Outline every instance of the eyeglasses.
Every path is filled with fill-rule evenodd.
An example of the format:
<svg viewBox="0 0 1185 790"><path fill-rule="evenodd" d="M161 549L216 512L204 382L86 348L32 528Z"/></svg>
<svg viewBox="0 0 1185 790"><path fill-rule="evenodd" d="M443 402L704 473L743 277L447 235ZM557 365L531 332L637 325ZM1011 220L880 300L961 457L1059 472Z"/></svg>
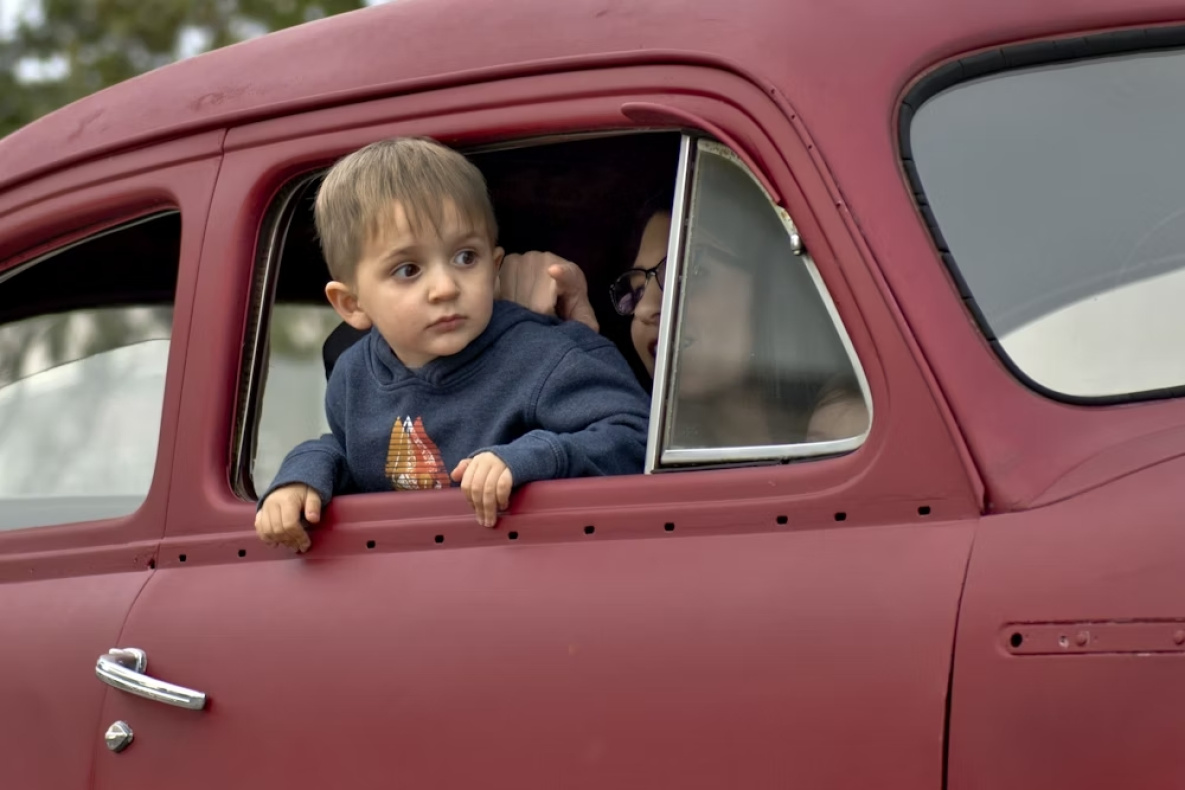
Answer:
<svg viewBox="0 0 1185 790"><path fill-rule="evenodd" d="M617 313L623 316L631 316L642 299L650 278L653 276L661 292L665 276L666 256L652 269L632 268L622 273L610 286L610 298Z"/></svg>

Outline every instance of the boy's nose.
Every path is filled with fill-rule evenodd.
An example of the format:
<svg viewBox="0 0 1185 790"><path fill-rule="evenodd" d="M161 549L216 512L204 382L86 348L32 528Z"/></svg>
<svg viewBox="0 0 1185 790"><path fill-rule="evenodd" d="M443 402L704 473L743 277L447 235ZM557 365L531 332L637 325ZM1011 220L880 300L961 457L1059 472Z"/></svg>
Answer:
<svg viewBox="0 0 1185 790"><path fill-rule="evenodd" d="M456 280L449 271L445 269L436 271L428 282L429 289L428 294L430 301L441 301L455 298L459 292L459 287Z"/></svg>

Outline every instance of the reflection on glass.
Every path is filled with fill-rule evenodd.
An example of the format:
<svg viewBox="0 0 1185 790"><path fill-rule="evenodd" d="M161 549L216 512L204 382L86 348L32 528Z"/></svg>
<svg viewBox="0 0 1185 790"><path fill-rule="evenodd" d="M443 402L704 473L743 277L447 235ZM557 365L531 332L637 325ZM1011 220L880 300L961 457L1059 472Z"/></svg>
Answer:
<svg viewBox="0 0 1185 790"><path fill-rule="evenodd" d="M1117 396L1185 385L1185 358L1178 343L1185 331L1185 212L1185 161L1180 154L1185 105L1180 99L1185 72L1185 51L1146 52L1019 69L959 84L926 100L916 112L909 135L919 178L944 239L991 335L1010 361L1033 382L1057 393L1086 398Z"/></svg>
<svg viewBox="0 0 1185 790"><path fill-rule="evenodd" d="M674 405L667 426L667 449L683 449L785 445L850 438L863 434L868 428L868 415L859 383L832 320L803 259L795 256L785 226L755 181L728 156L701 147L692 196L685 271L673 372Z"/></svg>
<svg viewBox="0 0 1185 790"><path fill-rule="evenodd" d="M41 316L0 326L0 499L75 497L131 497L121 513L133 512L150 488L156 456L172 317L171 307L134 307L85 310Z"/></svg>

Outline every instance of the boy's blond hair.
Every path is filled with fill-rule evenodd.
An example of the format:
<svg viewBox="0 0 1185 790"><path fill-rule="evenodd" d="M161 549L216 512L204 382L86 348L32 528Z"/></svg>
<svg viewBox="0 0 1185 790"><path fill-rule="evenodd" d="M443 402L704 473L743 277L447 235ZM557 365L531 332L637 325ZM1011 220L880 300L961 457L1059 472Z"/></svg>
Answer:
<svg viewBox="0 0 1185 790"><path fill-rule="evenodd" d="M395 138L371 144L339 160L326 175L319 189L315 204L314 217L324 256L333 280L350 283L367 244L379 236L390 219L393 202L400 203L414 232L419 234L427 221L438 232L442 222L446 201L451 202L460 214L477 228L484 227L492 243L497 239L497 227L485 180L480 171L460 153L427 138Z"/></svg>

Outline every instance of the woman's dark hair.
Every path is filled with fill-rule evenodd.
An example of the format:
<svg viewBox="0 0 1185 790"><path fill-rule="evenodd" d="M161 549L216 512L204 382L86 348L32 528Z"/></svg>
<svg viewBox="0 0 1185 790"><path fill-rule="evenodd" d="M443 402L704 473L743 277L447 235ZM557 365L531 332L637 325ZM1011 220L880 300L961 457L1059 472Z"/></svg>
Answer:
<svg viewBox="0 0 1185 790"><path fill-rule="evenodd" d="M627 256L625 265L621 267L622 271L632 267L647 225L652 217L656 214L664 214L669 216L673 214L674 187L672 183L667 183L664 187L647 197L635 212L631 229L627 239Z"/></svg>

